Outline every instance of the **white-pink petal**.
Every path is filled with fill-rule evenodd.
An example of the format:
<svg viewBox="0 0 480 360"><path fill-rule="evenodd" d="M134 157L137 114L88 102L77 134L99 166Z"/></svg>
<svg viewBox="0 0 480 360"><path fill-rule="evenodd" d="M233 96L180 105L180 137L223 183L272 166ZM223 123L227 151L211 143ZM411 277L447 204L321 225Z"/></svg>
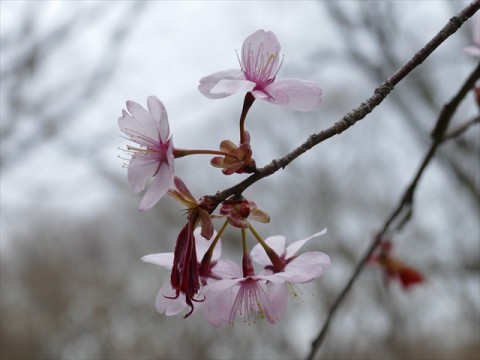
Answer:
<svg viewBox="0 0 480 360"><path fill-rule="evenodd" d="M168 270L172 269L174 260L174 253L155 253L157 254L152 254L146 255L141 258L142 261L145 262L161 266L166 269Z"/></svg>
<svg viewBox="0 0 480 360"><path fill-rule="evenodd" d="M233 261L228 259L219 259L215 265L212 269L213 274L223 279L231 279L240 278L243 276L242 271L240 265Z"/></svg>
<svg viewBox="0 0 480 360"><path fill-rule="evenodd" d="M159 133L160 139L162 143L166 143L170 136L170 132L168 120L168 116L165 108L163 104L157 97L153 96L149 96L147 99L147 105L148 109L152 116L156 124L157 128L157 132Z"/></svg>
<svg viewBox="0 0 480 360"><path fill-rule="evenodd" d="M295 255L302 246L306 243L313 238L321 236L327 233L327 228L326 228L321 231L317 233L312 235L309 237L305 239L296 241L289 245L286 249L286 253L285 258L288 259Z"/></svg>
<svg viewBox="0 0 480 360"><path fill-rule="evenodd" d="M152 139L158 142L160 139L157 127L156 122L151 114L139 104L133 101L126 101L127 108L130 113L134 119L134 121L126 126L126 128L131 129L139 133L133 134L131 135L139 135L139 134Z"/></svg>
<svg viewBox="0 0 480 360"><path fill-rule="evenodd" d="M244 73L240 70L228 70L224 71L220 71L204 77L200 79L200 83L198 86L199 91L205 96L209 98L216 99L226 97L232 95L231 93L211 93L211 89L217 85L217 83L223 80L244 80L245 78Z"/></svg>
<svg viewBox="0 0 480 360"><path fill-rule="evenodd" d="M221 80L211 88L210 93L214 95L217 94L226 94L231 95L237 93L245 93L250 91L254 89L256 85L255 83L247 80L238 80L224 79Z"/></svg>
<svg viewBox="0 0 480 360"><path fill-rule="evenodd" d="M279 66L279 54L281 47L274 33L270 31L266 32L264 30L260 29L245 39L242 48L242 58L241 60L243 69L248 75L253 82L255 77L257 81L267 80L268 75L274 78Z"/></svg>
<svg viewBox="0 0 480 360"><path fill-rule="evenodd" d="M269 283L265 286L267 286L267 294L270 301L270 316L278 322L284 315L286 311L288 300L288 287L286 283L278 284Z"/></svg>
<svg viewBox="0 0 480 360"><path fill-rule="evenodd" d="M330 266L330 260L329 256L321 252L314 251L316 252L307 252L300 255L287 264L284 271L276 274L276 275L281 277L290 282L299 283L309 282L323 274L324 270Z"/></svg>
<svg viewBox="0 0 480 360"><path fill-rule="evenodd" d="M187 306L184 295L180 294L176 299L176 291L171 287L170 282L166 282L161 288L158 292L155 301L155 305L157 312L161 313L165 313L165 315L170 316L176 315L182 311Z"/></svg>
<svg viewBox="0 0 480 360"><path fill-rule="evenodd" d="M463 50L470 55L476 57L480 57L480 46L471 45L466 47Z"/></svg>
<svg viewBox="0 0 480 360"><path fill-rule="evenodd" d="M199 227L194 230L194 234L196 245L197 258L199 262L200 262L205 254L208 250L212 243L213 239L217 236L217 232L214 230L212 237L208 240L201 236L201 228ZM221 254L221 240L219 240L214 248L212 256L212 260L216 260L220 258Z"/></svg>
<svg viewBox="0 0 480 360"><path fill-rule="evenodd" d="M279 79L269 85L264 90L271 95L271 98L266 98L263 100L276 104L282 105L292 110L307 112L315 109L320 104L322 91L314 82L296 79Z"/></svg>
<svg viewBox="0 0 480 360"><path fill-rule="evenodd" d="M147 181L156 174L159 164L155 159L146 157L140 153L131 158L128 167L128 181L135 194L145 189Z"/></svg>
<svg viewBox="0 0 480 360"><path fill-rule="evenodd" d="M140 206L140 211L144 211L151 208L167 193L168 189L172 186L174 177L173 170L167 163L163 162L160 167L152 182L146 191L141 201Z"/></svg>

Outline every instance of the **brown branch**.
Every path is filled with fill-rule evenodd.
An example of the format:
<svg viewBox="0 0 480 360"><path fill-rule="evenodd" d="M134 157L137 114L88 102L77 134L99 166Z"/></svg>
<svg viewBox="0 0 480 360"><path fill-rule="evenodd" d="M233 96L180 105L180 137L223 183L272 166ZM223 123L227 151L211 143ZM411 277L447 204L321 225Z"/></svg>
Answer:
<svg viewBox="0 0 480 360"><path fill-rule="evenodd" d="M442 138L442 142L445 141L453 139L458 137L463 133L468 130L471 126L476 124L480 124L480 116L474 117L476 118L471 119L460 125L456 128L452 130Z"/></svg>
<svg viewBox="0 0 480 360"><path fill-rule="evenodd" d="M386 98L396 85L425 60L435 49L460 28L465 21L476 13L480 7L480 0L475 0L467 6L455 16L451 18L445 26L421 49L404 65L399 69L377 88L371 97L350 112L332 126L316 134L311 135L305 142L285 156L279 159L273 160L271 163L260 169L255 173L236 185L220 192L213 196L210 196L212 203L213 211L216 207L220 203L230 196L236 194L240 194L257 181L271 175L277 171L284 168L291 162L310 149L322 142L330 138L343 132L365 117Z"/></svg>
<svg viewBox="0 0 480 360"><path fill-rule="evenodd" d="M469 127L478 121L478 117L472 121L468 122L464 126L447 136L445 134L451 119L458 107L460 103L474 84L480 77L480 63L465 82L451 101L444 106L438 118L432 133L432 143L425 156L414 177L401 198L399 203L385 222L382 229L376 236L366 252L360 260L348 282L335 301L329 312L323 327L317 337L312 343L311 351L307 358L311 360L321 345L327 333L331 321L338 308L349 292L354 282L358 277L376 248L388 232L393 222L403 214L403 217L396 229L398 229L407 223L411 216L414 194L420 179L428 165L429 165L439 145L448 140L453 138L452 134L460 135ZM479 0L476 5L480 5Z"/></svg>

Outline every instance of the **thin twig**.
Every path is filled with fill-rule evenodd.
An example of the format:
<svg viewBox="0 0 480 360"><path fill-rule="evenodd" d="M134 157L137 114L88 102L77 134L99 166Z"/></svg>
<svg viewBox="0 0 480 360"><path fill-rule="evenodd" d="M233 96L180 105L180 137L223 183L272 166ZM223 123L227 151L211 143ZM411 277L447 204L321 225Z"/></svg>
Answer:
<svg viewBox="0 0 480 360"><path fill-rule="evenodd" d="M458 137L463 133L468 130L471 126L476 124L480 124L480 116L478 116L466 122L465 123L460 125L456 128L452 130L447 134L446 133L441 142L453 139Z"/></svg>
<svg viewBox="0 0 480 360"><path fill-rule="evenodd" d="M480 63L465 82L451 101L444 106L438 118L432 133L432 143L410 184L405 191L397 206L386 220L381 231L375 237L368 249L359 262L348 282L335 301L328 314L324 325L319 334L312 343L311 351L307 358L311 360L319 349L327 333L332 318L350 290L353 284L363 269L376 248L384 238L393 223L401 214L405 215L400 225L403 226L410 218L415 191L421 177L433 158L438 147L447 140L453 138L451 135L447 138L445 134L451 119L458 107L460 103L474 84L480 77ZM475 122L471 121L468 126L464 126L460 131L456 131L457 136L462 134L464 130Z"/></svg>

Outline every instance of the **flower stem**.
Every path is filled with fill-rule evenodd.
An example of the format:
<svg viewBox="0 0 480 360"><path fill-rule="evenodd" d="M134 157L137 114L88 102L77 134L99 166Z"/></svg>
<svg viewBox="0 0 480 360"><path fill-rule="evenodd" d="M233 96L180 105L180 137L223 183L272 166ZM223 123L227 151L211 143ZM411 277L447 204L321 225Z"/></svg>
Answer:
<svg viewBox="0 0 480 360"><path fill-rule="evenodd" d="M211 272L210 265L214 250L216 246L228 224L228 221L226 220L219 231L216 236L213 240L212 243L203 257L201 261L199 269L199 273L202 283L206 284L206 278L211 276Z"/></svg>
<svg viewBox="0 0 480 360"><path fill-rule="evenodd" d="M203 150L197 149L193 150L187 149L179 149L175 148L173 151L174 158L178 158L190 155L199 155L197 154L204 155L218 155L232 158L236 159L238 158L234 155L226 152L214 150Z"/></svg>
<svg viewBox="0 0 480 360"><path fill-rule="evenodd" d="M253 227L250 223L248 225L251 232L260 244L262 246L273 265L275 272L279 272L284 270L285 265L286 265L284 260L270 247L268 245Z"/></svg>
<svg viewBox="0 0 480 360"><path fill-rule="evenodd" d="M240 144L243 144L245 141L245 130L244 125L246 118L248 112L253 103L254 103L255 99L251 92L248 92L245 97L243 105L242 112L240 118Z"/></svg>
<svg viewBox="0 0 480 360"><path fill-rule="evenodd" d="M203 259L207 258L209 262L210 261L212 257L214 249L226 228L228 224L228 220L226 220L217 234L213 241L208 250L205 254L203 258Z"/></svg>
<svg viewBox="0 0 480 360"><path fill-rule="evenodd" d="M255 273L252 261L249 252L247 238L245 229L241 228L242 238L242 243L243 253L242 264L243 276L245 277L249 276L253 276L256 274Z"/></svg>

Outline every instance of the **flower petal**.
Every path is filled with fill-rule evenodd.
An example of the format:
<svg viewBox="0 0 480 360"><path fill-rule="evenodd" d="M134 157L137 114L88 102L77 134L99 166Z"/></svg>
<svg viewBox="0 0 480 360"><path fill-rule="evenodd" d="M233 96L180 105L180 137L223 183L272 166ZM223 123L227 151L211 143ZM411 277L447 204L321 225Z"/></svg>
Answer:
<svg viewBox="0 0 480 360"><path fill-rule="evenodd" d="M165 108L163 104L157 97L153 96L149 96L147 99L147 105L148 109L156 123L157 127L157 132L159 133L160 139L162 143L165 143L169 140L170 132L168 120L168 116Z"/></svg>
<svg viewBox="0 0 480 360"><path fill-rule="evenodd" d="M140 203L140 211L144 211L149 209L153 207L166 193L172 184L174 175L173 174L173 169L166 164L168 163L162 163L159 169L152 182L146 191Z"/></svg>
<svg viewBox="0 0 480 360"><path fill-rule="evenodd" d="M279 54L281 47L274 33L270 31L266 32L262 29L260 29L245 39L242 48L242 66L245 71L253 76L262 74L265 75L269 74L273 76L276 74L279 64Z"/></svg>
<svg viewBox="0 0 480 360"><path fill-rule="evenodd" d="M160 140L157 126L152 114L151 114L139 104L133 101L127 101L126 103L128 111L129 111L135 121L127 124L123 123L119 124L122 130L123 131L131 135L139 135L139 134L152 139L159 143L159 139ZM126 125L123 128L122 125Z"/></svg>
<svg viewBox="0 0 480 360"><path fill-rule="evenodd" d="M286 311L288 300L288 288L286 283L280 284L276 284L269 283L267 286L267 294L270 301L269 317L269 321L275 323L281 319L284 315Z"/></svg>
<svg viewBox="0 0 480 360"><path fill-rule="evenodd" d="M177 176L175 176L174 179L174 184L177 189L182 196L191 201L194 203L196 203L196 199L195 198L189 190L188 188L181 178Z"/></svg>
<svg viewBox="0 0 480 360"><path fill-rule="evenodd" d="M187 306L184 295L180 294L176 299L176 292L171 286L169 282L166 282L161 288L158 292L155 301L155 306L158 313L164 313L168 316L172 316L177 314L181 312Z"/></svg>
<svg viewBox="0 0 480 360"><path fill-rule="evenodd" d="M286 254L285 258L288 259L295 255L300 248L307 242L311 239L317 237L318 237L327 233L327 228L326 228L321 231L305 239L296 241L289 245L286 249Z"/></svg>
<svg viewBox="0 0 480 360"><path fill-rule="evenodd" d="M254 89L256 85L255 83L247 80L237 80L223 79L225 80L220 80L217 84L210 89L210 94L224 94L231 95L237 93L245 93L250 91Z"/></svg>
<svg viewBox="0 0 480 360"><path fill-rule="evenodd" d="M280 79L267 86L264 90L269 93L272 98L264 98L263 100L276 104L283 105L292 110L307 112L315 109L320 104L322 91L314 82L296 79Z"/></svg>
<svg viewBox="0 0 480 360"><path fill-rule="evenodd" d="M218 261L212 269L213 274L223 279L231 279L240 278L243 276L242 271L240 265L233 261L228 259L223 259Z"/></svg>
<svg viewBox="0 0 480 360"><path fill-rule="evenodd" d="M234 69L236 70L229 70L217 72L213 74L204 77L200 79L200 83L198 86L199 91L205 96L209 98L216 99L226 97L232 95L232 93L211 93L211 89L219 82L223 80L240 80L245 79L243 72L240 70Z"/></svg>
<svg viewBox="0 0 480 360"><path fill-rule="evenodd" d="M217 232L215 230L209 240L205 239L201 234L201 228L197 227L194 231L194 237L195 237L197 257L198 261L201 261L203 257L208 250L212 243L213 239L217 236ZM221 241L220 239L213 251L212 260L217 260L221 255Z"/></svg>
<svg viewBox="0 0 480 360"><path fill-rule="evenodd" d="M240 278L233 278L231 279L224 279L216 281L209 283L205 286L205 292L206 294L211 293L209 292L215 293L223 291L232 287L244 279Z"/></svg>
<svg viewBox="0 0 480 360"><path fill-rule="evenodd" d="M260 265L266 266L271 264L271 262L265 251L261 245L257 244L251 250L250 254L253 260ZM268 237L265 241L279 256L283 255L285 251L285 237L281 235Z"/></svg>
<svg viewBox="0 0 480 360"><path fill-rule="evenodd" d="M473 45L469 45L471 46L464 47L463 50L470 55L476 57L480 57L480 46Z"/></svg>
<svg viewBox="0 0 480 360"><path fill-rule="evenodd" d="M331 262L329 256L321 252L315 252L307 252L300 255L287 264L284 272L277 273L276 275L282 277L287 281L291 282L300 283L308 282L322 275L325 269L329 267Z"/></svg>
<svg viewBox="0 0 480 360"><path fill-rule="evenodd" d="M157 254L152 254L146 255L141 258L141 261L161 266L167 270L172 269L173 265L174 255L174 253L155 253Z"/></svg>
<svg viewBox="0 0 480 360"><path fill-rule="evenodd" d="M145 189L146 184L147 180L154 176L157 171L158 167L158 162L155 158L145 157L141 154L137 154L131 158L128 167L128 181L135 194Z"/></svg>

